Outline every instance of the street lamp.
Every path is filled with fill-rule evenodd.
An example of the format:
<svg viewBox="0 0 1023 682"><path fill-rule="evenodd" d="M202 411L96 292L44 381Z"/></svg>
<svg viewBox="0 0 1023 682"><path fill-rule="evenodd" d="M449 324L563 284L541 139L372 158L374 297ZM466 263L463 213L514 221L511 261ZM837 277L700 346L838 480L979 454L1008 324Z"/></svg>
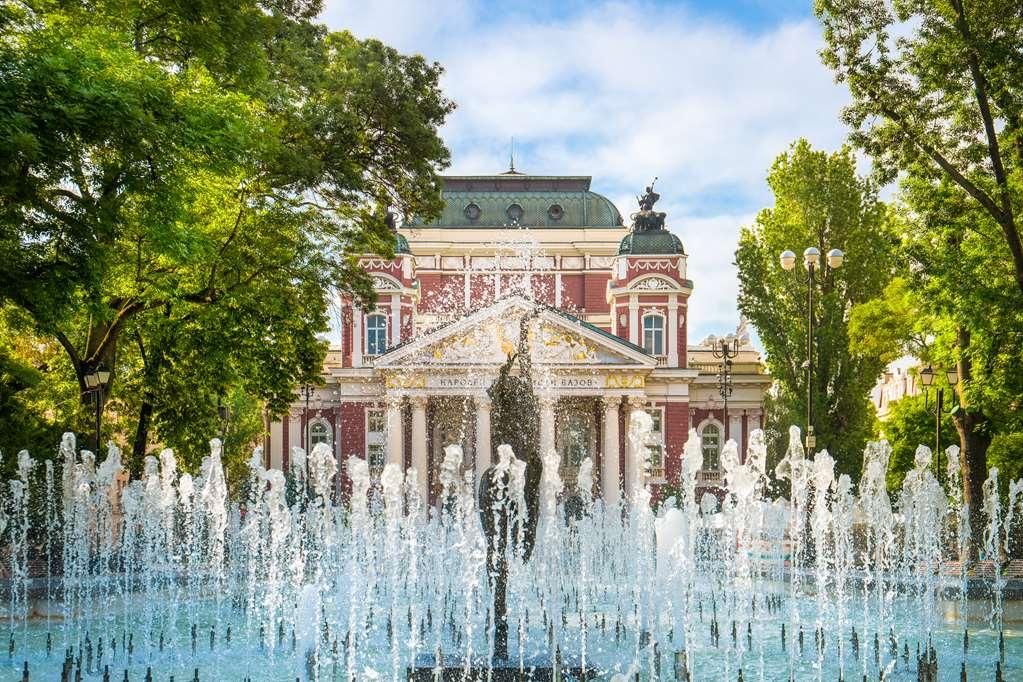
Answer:
<svg viewBox="0 0 1023 682"><path fill-rule="evenodd" d="M99 365L91 372L83 376L83 380L86 387L82 393L85 395L91 394L94 396L95 408L95 451L97 456L99 456L101 432L102 410L104 398L103 393L105 388L108 384L112 373Z"/></svg>
<svg viewBox="0 0 1023 682"><path fill-rule="evenodd" d="M302 386L301 391L305 399L305 405L303 418L304 424L302 439L302 447L308 454L308 446L310 422L309 417L309 405L311 397L315 390L315 387L309 384Z"/></svg>
<svg viewBox="0 0 1023 682"><path fill-rule="evenodd" d="M733 360L738 354L738 338L733 338L731 343L726 339L720 339L720 347L714 347L713 352L714 357L723 360L718 366L718 390L723 400L724 437L727 438L728 428L728 399L733 392L732 373Z"/></svg>
<svg viewBox="0 0 1023 682"><path fill-rule="evenodd" d="M935 421L935 439L934 462L937 469L941 448L941 417L945 414L951 414L955 411L956 407L952 400L949 401L950 409L946 411L943 407L944 389L939 386L936 390L936 402L934 407ZM937 373L929 364L927 367L920 371L920 379L925 391L925 409L930 409L928 399L928 389L932 384ZM946 370L946 378L950 391L954 391L959 381L958 371L954 366Z"/></svg>
<svg viewBox="0 0 1023 682"><path fill-rule="evenodd" d="M226 435L227 422L230 415L230 411L228 407L222 403L222 396L218 394L217 415L220 425L220 434L222 442L225 439Z"/></svg>
<svg viewBox="0 0 1023 682"><path fill-rule="evenodd" d="M822 266L820 249L810 246L803 251L803 259L807 274L803 281L807 286L807 335L806 342L807 358L806 362L807 376L807 425L806 440L807 456L812 455L815 445L813 418L814 327L815 321L813 306L815 286L824 282L830 272L843 266L845 255L841 250L834 248L827 252L826 264ZM780 253L780 264L785 271L794 271L796 264L796 254L788 249ZM823 268L821 272L816 272L819 267Z"/></svg>

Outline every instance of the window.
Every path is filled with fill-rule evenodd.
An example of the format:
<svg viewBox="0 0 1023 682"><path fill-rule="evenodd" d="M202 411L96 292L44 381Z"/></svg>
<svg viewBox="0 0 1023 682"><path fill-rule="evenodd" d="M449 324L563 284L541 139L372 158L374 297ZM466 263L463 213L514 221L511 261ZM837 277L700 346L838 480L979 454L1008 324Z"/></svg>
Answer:
<svg viewBox="0 0 1023 682"><path fill-rule="evenodd" d="M331 442L330 428L324 422L315 422L310 427L309 435L310 445L310 449L314 446L320 443L325 443L329 445Z"/></svg>
<svg viewBox="0 0 1023 682"><path fill-rule="evenodd" d="M367 432L375 434L382 434L385 432L386 424L386 418L383 410L369 410L367 417Z"/></svg>
<svg viewBox="0 0 1023 682"><path fill-rule="evenodd" d="M708 470L717 470L719 466L720 438L720 429L716 424L710 423L705 425L701 433L703 461L703 469Z"/></svg>
<svg viewBox="0 0 1023 682"><path fill-rule="evenodd" d="M375 474L381 473L386 461L386 422L385 411L378 409L369 409L366 414L366 459L370 471Z"/></svg>
<svg viewBox="0 0 1023 682"><path fill-rule="evenodd" d="M366 317L366 353L373 356L380 355L386 351L387 345L387 319L385 315L381 314L373 314Z"/></svg>
<svg viewBox="0 0 1023 682"><path fill-rule="evenodd" d="M663 459L664 447L663 418L663 411L659 408L651 408L646 410L652 420L652 428L647 442L648 464L648 470L650 475L654 477L664 477L664 463Z"/></svg>
<svg viewBox="0 0 1023 682"><path fill-rule="evenodd" d="M664 320L663 316L651 314L643 317L643 348L648 354L655 355L664 355Z"/></svg>
<svg viewBox="0 0 1023 682"><path fill-rule="evenodd" d="M369 444L367 447L367 461L369 469L372 473L379 474L384 469L386 453L383 444Z"/></svg>

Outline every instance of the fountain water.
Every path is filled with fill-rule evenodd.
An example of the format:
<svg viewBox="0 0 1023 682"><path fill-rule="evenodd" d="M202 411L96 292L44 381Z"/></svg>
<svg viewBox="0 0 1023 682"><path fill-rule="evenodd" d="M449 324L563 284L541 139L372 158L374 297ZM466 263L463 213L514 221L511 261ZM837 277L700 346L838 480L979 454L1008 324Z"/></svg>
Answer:
<svg viewBox="0 0 1023 682"><path fill-rule="evenodd" d="M678 472L677 497L654 503L641 475L628 479L624 499L610 504L594 494L594 459L582 458L574 483L562 480L559 452L540 450L538 408L549 382L534 354L543 352L542 334L526 317L517 350L491 391L496 462L482 478L479 499L459 444L445 446L436 508L422 498L420 472L390 463L376 479L363 458L351 457L343 464L352 485L343 500L332 497L339 466L327 445L292 452L290 471L265 470L259 448L250 459L243 499L230 500L217 439L195 474L179 472L173 451L146 458L142 477L124 484L119 450L111 445L102 464L68 433L43 468L21 452L16 478L1 487L0 523L7 573L8 658L0 660L0 679L22 679L26 665L32 679L158 679L344 680L405 679L411 667L417 679L581 678L630 680L734 679L927 679L936 666L944 679L982 679L1023 677L1023 642L1017 605L1023 586L1001 572L999 560L1022 522L1023 480L1012 482L1004 499L994 470L984 490L984 553L994 566L987 623L968 619L973 581L964 562L949 576L941 568L967 551L969 511L960 497L957 467L949 465L947 488L931 472L931 451L921 448L901 490L892 496L885 484L891 449L885 441L867 444L862 476L855 486L825 451L806 456L796 427L774 476L791 484L788 497L770 498L766 436L757 430L743 448L729 440L721 449L724 487L699 493L702 445L691 429ZM646 466L650 417L637 409L628 423L630 473ZM958 449L948 449L948 462L958 462ZM526 275L520 289L533 291Z"/></svg>

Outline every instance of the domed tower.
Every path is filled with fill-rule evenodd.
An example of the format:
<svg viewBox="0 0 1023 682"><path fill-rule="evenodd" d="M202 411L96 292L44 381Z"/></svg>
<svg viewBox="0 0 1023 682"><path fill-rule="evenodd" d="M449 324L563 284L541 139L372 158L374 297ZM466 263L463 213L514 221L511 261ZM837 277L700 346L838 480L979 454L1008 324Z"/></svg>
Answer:
<svg viewBox="0 0 1023 682"><path fill-rule="evenodd" d="M653 211L653 206L659 197L650 185L639 199L639 210L633 216L632 231L621 240L612 275L607 287L607 298L611 308L612 332L638 346L657 358L660 366L671 368L686 368L687 318L687 300L692 291L692 282L686 278L686 255L680 239L665 228L666 213Z"/></svg>
<svg viewBox="0 0 1023 682"><path fill-rule="evenodd" d="M347 302L343 307L347 318L344 327L344 366L361 367L371 364L372 359L383 354L386 350L402 343L411 337L413 322L419 300L419 286L416 278L415 263L406 237L397 232L393 215L388 213L388 223L394 231L395 245L393 259L386 259L375 256L367 256L360 259L360 264L372 278L377 298L377 304L374 310L364 310Z"/></svg>

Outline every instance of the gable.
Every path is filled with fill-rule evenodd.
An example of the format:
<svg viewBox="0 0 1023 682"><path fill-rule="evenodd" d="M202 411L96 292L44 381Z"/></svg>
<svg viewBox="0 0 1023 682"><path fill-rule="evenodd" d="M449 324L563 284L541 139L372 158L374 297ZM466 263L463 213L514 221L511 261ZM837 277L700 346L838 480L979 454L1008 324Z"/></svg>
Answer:
<svg viewBox="0 0 1023 682"><path fill-rule="evenodd" d="M499 366L517 349L523 320L531 316L528 334L535 364L552 366L603 366L654 367L657 360L629 343L555 309L538 305L521 297L513 296L496 302L463 318L412 341L390 350L376 359L375 368Z"/></svg>

